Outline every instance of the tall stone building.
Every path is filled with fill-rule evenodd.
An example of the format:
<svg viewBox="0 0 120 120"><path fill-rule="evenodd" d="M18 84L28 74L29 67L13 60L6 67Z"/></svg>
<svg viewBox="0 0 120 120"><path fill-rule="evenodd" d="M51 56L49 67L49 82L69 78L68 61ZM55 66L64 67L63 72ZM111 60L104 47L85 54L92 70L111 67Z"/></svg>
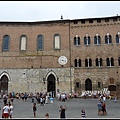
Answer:
<svg viewBox="0 0 120 120"><path fill-rule="evenodd" d="M74 92L78 92L80 95L82 91L90 91L101 90L107 87L111 94L116 94L120 97L120 78L119 80L120 72L120 16L111 16L113 17L94 18L78 19L70 20L68 19L64 20L64 19L52 21L30 22L0 22L0 71L0 89L1 93L18 92L26 92L45 91L49 92L52 91L54 96L55 96L57 92L63 92L67 93Z"/></svg>

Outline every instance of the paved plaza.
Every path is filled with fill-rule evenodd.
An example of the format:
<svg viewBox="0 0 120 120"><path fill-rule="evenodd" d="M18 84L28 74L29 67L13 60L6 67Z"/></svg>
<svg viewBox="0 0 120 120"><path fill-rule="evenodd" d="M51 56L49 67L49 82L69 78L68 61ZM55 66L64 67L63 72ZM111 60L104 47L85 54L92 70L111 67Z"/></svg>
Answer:
<svg viewBox="0 0 120 120"><path fill-rule="evenodd" d="M42 106L39 104L37 104L37 107L36 118L45 118L45 113L49 112L50 118L59 118L59 106L62 105L66 105L67 107L66 114L66 118L81 118L80 115L81 109L85 109L86 113L86 117L89 118L120 118L120 100L117 100L116 104L114 101L115 100L106 100L106 104L107 112L109 114L102 116L98 116L97 114L98 108L97 110L97 105L98 99L91 99L75 98L69 99L65 102L60 101L55 98L53 103L49 103L44 106ZM19 99L14 99L14 104L13 102L14 109L13 114L13 118L34 118L33 115L32 107L33 105L31 98L27 98L29 99L25 102L22 101L22 99L18 100ZM3 106L3 102L1 98L0 100L0 105L1 109ZM0 114L1 116L2 111L2 109Z"/></svg>

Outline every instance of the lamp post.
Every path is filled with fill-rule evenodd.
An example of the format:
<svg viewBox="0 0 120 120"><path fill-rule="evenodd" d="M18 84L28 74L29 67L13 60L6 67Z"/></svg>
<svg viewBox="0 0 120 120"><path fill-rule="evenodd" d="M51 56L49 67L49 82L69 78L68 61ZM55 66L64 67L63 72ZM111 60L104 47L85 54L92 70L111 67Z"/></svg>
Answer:
<svg viewBox="0 0 120 120"><path fill-rule="evenodd" d="M71 46L70 33L70 19L69 21L69 44L70 56L70 93L72 93L72 77L71 79L72 75L71 62ZM77 35L77 37L78 37L78 36Z"/></svg>

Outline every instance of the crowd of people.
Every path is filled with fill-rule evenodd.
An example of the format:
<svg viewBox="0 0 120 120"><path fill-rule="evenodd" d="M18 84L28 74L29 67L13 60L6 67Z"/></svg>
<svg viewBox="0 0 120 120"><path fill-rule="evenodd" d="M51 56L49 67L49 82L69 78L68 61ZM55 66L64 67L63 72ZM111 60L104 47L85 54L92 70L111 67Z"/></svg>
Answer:
<svg viewBox="0 0 120 120"><path fill-rule="evenodd" d="M23 93L16 93L12 92L8 94L3 94L2 97L4 105L2 109L2 118L12 118L13 110L14 107L13 106L14 99L19 99L17 100L21 99L24 103L24 101L26 102L28 98L31 98L33 105L33 116L36 117L36 113L37 109L36 103L42 105L40 106L44 106L44 105L49 103L53 103L54 102L50 102L51 98L52 98L53 101L53 98L51 94L47 92L35 92L34 95L31 91L31 93L21 92ZM98 108L98 116L105 115L107 115L106 102L107 97L106 96L104 93L103 95L99 95L98 100L97 106ZM72 97L77 98L78 98L77 94L72 94L60 93L58 92L56 96L56 100L57 99L60 101L65 102L69 99L74 98ZM65 117L65 112L67 109L67 107L62 105L60 107L59 113L60 111L60 118L65 118L66 116ZM84 118L86 117L86 114L84 109L82 109L80 115L81 113L81 117ZM46 113L45 116L45 118L49 118L49 113ZM114 100L116 103L117 98L115 95L115 100Z"/></svg>

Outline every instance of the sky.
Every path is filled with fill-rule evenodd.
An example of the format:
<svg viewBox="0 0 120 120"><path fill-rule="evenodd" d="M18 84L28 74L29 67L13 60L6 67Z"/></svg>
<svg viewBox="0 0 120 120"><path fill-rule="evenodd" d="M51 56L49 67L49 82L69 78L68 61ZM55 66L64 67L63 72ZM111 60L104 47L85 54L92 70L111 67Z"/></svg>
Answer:
<svg viewBox="0 0 120 120"><path fill-rule="evenodd" d="M14 22L17 21L23 22L23 21L27 22L42 21L49 21L60 20L61 18L61 14L63 17L63 19L68 19L72 20L76 19L93 18L108 17L120 15L120 1L0 1L0 21L10 21Z"/></svg>

